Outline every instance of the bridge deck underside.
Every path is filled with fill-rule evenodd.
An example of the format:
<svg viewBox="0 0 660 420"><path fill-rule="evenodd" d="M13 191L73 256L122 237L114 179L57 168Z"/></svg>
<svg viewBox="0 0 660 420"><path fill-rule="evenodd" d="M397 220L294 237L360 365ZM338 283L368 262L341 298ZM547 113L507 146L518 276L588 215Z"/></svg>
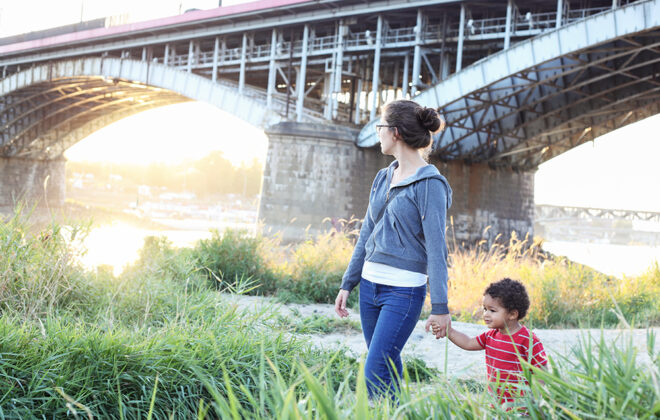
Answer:
<svg viewBox="0 0 660 420"><path fill-rule="evenodd" d="M525 169L532 168L574 147L620 127L656 114L660 111L660 29L641 33L602 44L534 66L476 90L443 106L441 110L447 120L448 128L437 139L433 153L443 159L473 162L486 162L493 166L503 166Z"/></svg>
<svg viewBox="0 0 660 420"><path fill-rule="evenodd" d="M125 117L148 109L189 100L185 97L170 91L151 87L118 79L109 79L102 77L64 77L18 89L0 98L0 157L45 160L58 159L65 150L87 135L112 122Z"/></svg>

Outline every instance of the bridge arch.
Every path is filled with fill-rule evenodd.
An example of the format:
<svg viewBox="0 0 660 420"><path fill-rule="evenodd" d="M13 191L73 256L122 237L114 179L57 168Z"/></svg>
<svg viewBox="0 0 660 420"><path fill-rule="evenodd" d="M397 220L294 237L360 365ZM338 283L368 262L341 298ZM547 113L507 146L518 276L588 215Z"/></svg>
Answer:
<svg viewBox="0 0 660 420"><path fill-rule="evenodd" d="M0 82L0 122L2 126L0 133L0 156L6 158L17 158L43 160L59 159L66 149L93 132L119 119L156 107L193 100L207 102L258 127L265 128L283 119L276 108L267 108L261 92L252 92L253 88L245 88L241 94L231 82L221 80L217 83L198 75L156 63L115 58L96 57L62 61L36 66L11 75Z"/></svg>
<svg viewBox="0 0 660 420"><path fill-rule="evenodd" d="M413 98L422 105L439 108L447 120L448 128L436 138L433 154L444 161L456 160L524 170L536 168L539 164L572 148L623 126L660 113L660 84L658 80L660 57L660 0L650 0L635 3L594 15L528 39L487 57L456 73ZM359 133L358 144L366 148L377 143L373 119Z"/></svg>

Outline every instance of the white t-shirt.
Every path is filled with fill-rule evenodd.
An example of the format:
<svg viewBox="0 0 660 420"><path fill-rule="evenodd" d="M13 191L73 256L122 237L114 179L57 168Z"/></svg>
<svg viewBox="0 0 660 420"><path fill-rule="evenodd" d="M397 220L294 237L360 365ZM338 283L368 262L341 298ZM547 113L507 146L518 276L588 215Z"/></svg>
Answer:
<svg viewBox="0 0 660 420"><path fill-rule="evenodd" d="M373 262L365 261L362 271L362 276L363 278L372 282L391 286L404 287L418 287L426 284L428 275Z"/></svg>

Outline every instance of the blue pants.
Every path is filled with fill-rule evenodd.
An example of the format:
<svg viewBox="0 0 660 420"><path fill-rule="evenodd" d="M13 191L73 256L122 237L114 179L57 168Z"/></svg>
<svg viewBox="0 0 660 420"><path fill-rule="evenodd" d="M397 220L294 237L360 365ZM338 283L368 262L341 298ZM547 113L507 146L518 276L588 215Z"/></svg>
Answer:
<svg viewBox="0 0 660 420"><path fill-rule="evenodd" d="M391 396L398 387L398 381L402 376L402 364L400 354L419 319L426 294L426 285L415 287L401 287L391 286L375 283L362 279L360 283L360 315L362 327L368 350L365 366L365 374L370 397L387 394ZM393 362L396 372L391 369Z"/></svg>

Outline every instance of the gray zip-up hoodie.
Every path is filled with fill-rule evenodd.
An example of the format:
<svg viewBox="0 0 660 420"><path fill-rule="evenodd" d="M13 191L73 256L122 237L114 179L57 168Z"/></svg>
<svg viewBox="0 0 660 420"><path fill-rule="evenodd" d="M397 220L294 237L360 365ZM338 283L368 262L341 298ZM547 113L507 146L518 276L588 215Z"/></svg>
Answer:
<svg viewBox="0 0 660 420"><path fill-rule="evenodd" d="M393 172L399 165L395 160L389 167L381 169L375 177L370 194L368 207L352 257L342 280L341 288L350 291L359 283L364 262L369 261L428 275L432 307L432 314L448 314L447 283L448 279L447 260L447 249L445 237L446 215L451 203L452 192L448 182L433 165L427 165L418 169L415 174L390 188ZM392 199L379 222L374 225L376 219L394 189L401 189Z"/></svg>

